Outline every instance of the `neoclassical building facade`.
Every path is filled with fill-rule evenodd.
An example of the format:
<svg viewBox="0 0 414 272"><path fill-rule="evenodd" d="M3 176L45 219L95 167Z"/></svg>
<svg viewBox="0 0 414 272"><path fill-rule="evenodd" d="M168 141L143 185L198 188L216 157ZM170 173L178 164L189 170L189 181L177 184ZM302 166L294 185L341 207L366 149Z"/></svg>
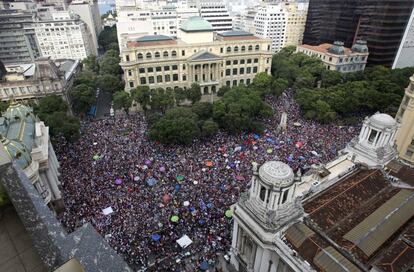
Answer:
<svg viewBox="0 0 414 272"><path fill-rule="evenodd" d="M32 109L24 105L14 102L12 102L8 109L0 118L0 148L4 149L7 155L19 165L45 202L51 209L58 209L62 207L63 203L59 186L59 164L49 137L49 129L44 123L34 116Z"/></svg>
<svg viewBox="0 0 414 272"><path fill-rule="evenodd" d="M127 91L139 86L148 86L152 89L160 87L164 88L171 87L189 88L192 83L198 83L201 87L202 95L213 94L222 86L236 86L240 84L250 84L257 73L264 72L270 74L272 57L270 50L270 40L259 38L250 33L241 31L232 31L220 33L215 33L210 23L199 17L192 17L182 24L177 39L161 35L144 36L134 41L128 42L127 48L121 51L122 60L120 64L124 72Z"/></svg>

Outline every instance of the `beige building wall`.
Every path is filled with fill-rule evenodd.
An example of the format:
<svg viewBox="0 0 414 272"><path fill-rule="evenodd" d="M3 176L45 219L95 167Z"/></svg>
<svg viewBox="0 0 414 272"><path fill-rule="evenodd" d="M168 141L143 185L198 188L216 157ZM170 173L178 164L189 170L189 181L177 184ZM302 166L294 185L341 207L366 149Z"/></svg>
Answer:
<svg viewBox="0 0 414 272"><path fill-rule="evenodd" d="M401 123L400 128L397 133L396 143L400 158L410 163L414 163L414 74L410 79L410 85L406 88L404 97L403 99L396 117L397 121Z"/></svg>
<svg viewBox="0 0 414 272"><path fill-rule="evenodd" d="M200 43L196 38L191 38L193 43L186 43L180 40L175 44L171 44L144 46L131 46L121 52L122 59L120 64L124 72L127 91L142 85L148 86L152 89L159 88L176 87L189 88L192 83L198 83L201 87L202 94L214 94L221 86L235 86L239 84L250 84L256 74L262 72L271 73L271 67L272 55L270 51L271 40L256 38L231 40L217 39L213 41ZM200 33L194 33L194 37L198 37Z"/></svg>
<svg viewBox="0 0 414 272"><path fill-rule="evenodd" d="M286 28L285 35L285 42L284 47L289 46L296 46L302 44L305 27L307 16L308 7L308 3L286 3L288 12Z"/></svg>

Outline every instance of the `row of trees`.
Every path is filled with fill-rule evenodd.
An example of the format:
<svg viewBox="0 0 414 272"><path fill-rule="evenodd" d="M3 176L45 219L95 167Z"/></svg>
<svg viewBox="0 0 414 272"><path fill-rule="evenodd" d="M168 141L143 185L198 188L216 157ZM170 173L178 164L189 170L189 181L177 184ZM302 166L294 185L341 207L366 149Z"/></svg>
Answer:
<svg viewBox="0 0 414 272"><path fill-rule="evenodd" d="M395 115L403 96L405 87L408 85L410 76L414 73L414 68L395 69L391 69L381 66L375 66L371 68L366 68L364 72L359 72L343 74L336 71L326 70L319 59L307 56L300 53L295 53L294 47L288 47L283 49L273 57L272 72L274 78L283 79L287 81L289 86L297 90L296 98L306 118L315 120L325 123L330 122L339 117L349 120L355 115L368 114L379 111Z"/></svg>
<svg viewBox="0 0 414 272"><path fill-rule="evenodd" d="M261 99L269 90L273 81L271 76L263 76L263 74L257 75L253 84L248 86L242 85L232 88L224 87L219 90L219 94L223 98L214 104L199 102L201 95L199 86L195 84L184 94L179 90L166 90L163 92L160 90L154 92L156 97L161 93L161 99L153 96L148 90L144 92L140 89L132 93L147 112L149 109L146 105L151 106L151 113L148 118L150 127L150 138L165 144L191 144L195 138L208 138L214 136L220 128L230 133L238 133L243 131L262 132L264 127L260 121L263 117L268 117L272 115L272 108ZM174 107L179 100L190 99L193 103L191 107Z"/></svg>

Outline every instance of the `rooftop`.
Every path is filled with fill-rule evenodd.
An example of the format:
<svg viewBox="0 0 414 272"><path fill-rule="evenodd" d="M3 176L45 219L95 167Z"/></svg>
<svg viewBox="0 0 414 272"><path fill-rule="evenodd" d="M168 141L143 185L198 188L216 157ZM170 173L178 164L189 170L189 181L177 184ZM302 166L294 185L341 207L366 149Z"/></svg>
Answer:
<svg viewBox="0 0 414 272"><path fill-rule="evenodd" d="M334 45L327 43L322 43L324 44L316 45L316 46L305 44L298 46L302 48L308 49L322 53L328 53L329 48L330 48ZM344 47L344 55L349 55L353 52L352 51L350 48Z"/></svg>
<svg viewBox="0 0 414 272"><path fill-rule="evenodd" d="M225 31L227 32L218 33L218 35L225 37L242 36L255 36L252 33L244 31Z"/></svg>
<svg viewBox="0 0 414 272"><path fill-rule="evenodd" d="M306 200L303 204L306 215L302 223L295 224L286 231L285 237L289 245L293 248L318 271L361 271L376 267L382 271L403 271L414 267L414 243L410 242L414 237L414 190L410 189L397 187L384 176L384 172L378 169L370 170L358 169L320 193ZM387 171L392 175L398 175L406 180L414 177L414 170L395 161L392 170ZM338 265L347 269L337 269Z"/></svg>
<svg viewBox="0 0 414 272"><path fill-rule="evenodd" d="M182 24L180 29L185 32L211 32L213 31L213 27L212 26L209 22L202 18L198 16L193 16L188 19Z"/></svg>

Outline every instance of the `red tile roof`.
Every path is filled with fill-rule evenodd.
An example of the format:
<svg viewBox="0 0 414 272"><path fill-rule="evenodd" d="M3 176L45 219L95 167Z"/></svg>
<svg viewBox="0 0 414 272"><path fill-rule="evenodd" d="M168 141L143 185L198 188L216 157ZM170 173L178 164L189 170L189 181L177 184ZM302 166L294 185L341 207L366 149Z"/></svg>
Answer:
<svg viewBox="0 0 414 272"><path fill-rule="evenodd" d="M308 49L316 51L322 53L327 53L329 48L333 46L333 45L328 43L324 43L316 46L304 44L299 46L299 47ZM348 48L344 47L345 51L345 55L350 55L352 52L350 48Z"/></svg>

